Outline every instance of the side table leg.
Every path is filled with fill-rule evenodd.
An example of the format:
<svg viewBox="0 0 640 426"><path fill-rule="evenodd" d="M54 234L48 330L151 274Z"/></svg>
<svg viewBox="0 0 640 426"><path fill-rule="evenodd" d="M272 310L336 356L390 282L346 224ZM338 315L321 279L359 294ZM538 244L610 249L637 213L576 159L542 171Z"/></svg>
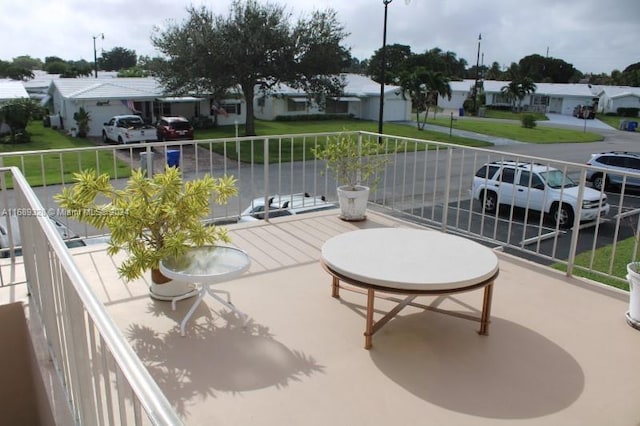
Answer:
<svg viewBox="0 0 640 426"><path fill-rule="evenodd" d="M332 279L332 297L337 298L339 298L339 280L338 278L334 276Z"/></svg>
<svg viewBox="0 0 640 426"><path fill-rule="evenodd" d="M481 327L479 331L479 335L488 335L489 333L490 317L492 300L493 286L493 282L486 286L484 292L483 305L481 319Z"/></svg>
<svg viewBox="0 0 640 426"><path fill-rule="evenodd" d="M366 317L365 340L365 349L369 349L372 347L373 325L374 302L375 298L375 293L373 289L367 289L367 306Z"/></svg>
<svg viewBox="0 0 640 426"><path fill-rule="evenodd" d="M247 314L244 313L235 307L230 301L226 301L215 293L218 292L227 293L225 294L229 295L229 293L225 291L215 290L215 291L210 289L209 292L210 295L226 307L237 314L237 315L243 319L243 326L246 326L249 318Z"/></svg>
<svg viewBox="0 0 640 426"><path fill-rule="evenodd" d="M180 329L181 331L181 336L185 336L185 330L186 324L197 308L206 294L206 289L203 285L198 295L196 300L191 307L183 319L181 323Z"/></svg>

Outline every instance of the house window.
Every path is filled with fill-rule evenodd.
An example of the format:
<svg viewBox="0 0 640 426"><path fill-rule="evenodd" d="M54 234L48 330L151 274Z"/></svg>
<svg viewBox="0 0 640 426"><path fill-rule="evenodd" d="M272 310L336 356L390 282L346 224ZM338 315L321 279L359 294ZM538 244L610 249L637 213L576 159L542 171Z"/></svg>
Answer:
<svg viewBox="0 0 640 426"><path fill-rule="evenodd" d="M548 96L540 95L532 95L531 101L531 105L540 106L548 106L549 104L549 98Z"/></svg>
<svg viewBox="0 0 640 426"><path fill-rule="evenodd" d="M219 106L222 108L228 113L226 114L232 114L241 115L241 104L239 103L223 103Z"/></svg>
<svg viewBox="0 0 640 426"><path fill-rule="evenodd" d="M288 98L287 101L287 111L290 112L302 112L306 111L306 99L304 98Z"/></svg>
<svg viewBox="0 0 640 426"><path fill-rule="evenodd" d="M501 94L493 94L493 104L508 104L510 103L505 95L500 93Z"/></svg>
<svg viewBox="0 0 640 426"><path fill-rule="evenodd" d="M171 116L171 103L159 102L153 102L153 117L167 116Z"/></svg>
<svg viewBox="0 0 640 426"><path fill-rule="evenodd" d="M331 99L327 99L326 104L326 112L334 114L348 114L348 101L338 101Z"/></svg>

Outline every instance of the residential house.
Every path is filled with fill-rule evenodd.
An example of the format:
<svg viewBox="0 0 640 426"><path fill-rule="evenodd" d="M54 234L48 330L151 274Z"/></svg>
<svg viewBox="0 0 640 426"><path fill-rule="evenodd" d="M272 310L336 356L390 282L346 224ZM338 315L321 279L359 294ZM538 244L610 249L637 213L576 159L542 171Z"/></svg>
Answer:
<svg viewBox="0 0 640 426"><path fill-rule="evenodd" d="M578 105L591 105L598 104L598 94L593 91L591 85L583 84L543 83L536 83L536 93L526 95L521 104L524 110L547 113L554 113L568 115L572 115L574 108ZM458 109L463 107L463 102L469 96L474 84L474 80L468 79L461 81L450 81L452 96L450 100L443 96L438 96L438 106L447 109ZM485 96L485 105L489 107L509 107L513 105L502 92L502 88L509 84L509 81L484 80L482 83Z"/></svg>
<svg viewBox="0 0 640 426"><path fill-rule="evenodd" d="M325 108L321 109L316 103L309 100L305 92L280 83L271 93L264 95L258 94L254 100L254 114L257 119L268 120L273 120L281 116L290 116L324 114L351 116L358 119L378 121L380 104L380 84L364 76L355 74L343 74L345 84L343 97L327 98ZM399 86L384 85L384 121L407 121L411 114L411 101L403 97Z"/></svg>
<svg viewBox="0 0 640 426"><path fill-rule="evenodd" d="M123 114L136 114L142 116L148 123L153 123L162 115L179 115L191 118L198 116L212 117L218 113L218 125L230 125L245 119L246 109L242 107L243 101L235 98L216 101L207 95L199 96L185 96L179 97L167 96L165 90L155 78L149 78L73 79L52 79L47 93L48 97L42 101L48 107L51 114L51 125L67 129L75 126L72 115L82 107L89 113L91 118L88 136L101 136L103 123L113 116Z"/></svg>
<svg viewBox="0 0 640 426"><path fill-rule="evenodd" d="M602 113L617 113L618 108L640 108L640 87L620 86L593 86L594 91L600 99L598 106L598 111Z"/></svg>
<svg viewBox="0 0 640 426"><path fill-rule="evenodd" d="M585 84L541 83L536 83L536 89L534 93L526 95L522 101L522 106L525 111L530 111L546 113L553 113L567 115L572 115L575 107L579 105L596 105L598 102L598 97L594 95L589 85ZM485 96L487 107L492 105L499 106L510 105L501 91L509 82L507 81L492 81L488 80L483 82Z"/></svg>

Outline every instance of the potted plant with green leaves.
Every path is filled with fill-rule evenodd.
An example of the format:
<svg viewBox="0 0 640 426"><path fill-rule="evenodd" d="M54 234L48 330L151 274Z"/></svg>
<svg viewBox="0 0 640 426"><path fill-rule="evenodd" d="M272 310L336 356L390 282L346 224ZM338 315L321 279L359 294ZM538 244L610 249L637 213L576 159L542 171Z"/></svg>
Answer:
<svg viewBox="0 0 640 426"><path fill-rule="evenodd" d="M67 209L67 214L100 229L108 229L110 233L108 255L114 255L123 250L129 255L118 268L119 275L127 281L139 278L147 271L151 271L150 295L156 299L165 300L191 292L192 288L170 280L162 275L159 269L159 263L162 259L179 256L185 253L189 247L214 244L218 242L229 242L227 228L204 224L202 220L209 215L211 198L215 193L215 203L225 204L230 197L237 195L236 180L232 175L214 178L209 175L194 180L184 181L178 168L166 166L164 172L147 177L142 170L135 170L123 189L115 189L108 174L97 175L93 169L74 174L75 183L56 195L55 199L61 207Z"/></svg>
<svg viewBox="0 0 640 426"><path fill-rule="evenodd" d="M357 221L366 219L366 209L370 190L376 186L380 177L379 173L383 170L388 160L388 156L381 152L384 146L379 144L376 138L366 138L361 135L357 137L351 134L340 134L329 139L323 144L312 150L317 159L326 161L327 170L333 175L338 186L337 190L339 203L341 211L340 218L349 221Z"/></svg>

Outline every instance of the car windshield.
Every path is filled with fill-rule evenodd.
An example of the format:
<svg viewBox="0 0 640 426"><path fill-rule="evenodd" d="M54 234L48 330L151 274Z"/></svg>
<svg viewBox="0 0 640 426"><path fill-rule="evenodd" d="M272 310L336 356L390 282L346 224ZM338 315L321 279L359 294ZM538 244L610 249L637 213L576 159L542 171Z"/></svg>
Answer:
<svg viewBox="0 0 640 426"><path fill-rule="evenodd" d="M551 170L547 171L538 173L542 179L545 180L550 187L555 189L564 187L566 188L578 186L575 182L561 171L559 170Z"/></svg>

